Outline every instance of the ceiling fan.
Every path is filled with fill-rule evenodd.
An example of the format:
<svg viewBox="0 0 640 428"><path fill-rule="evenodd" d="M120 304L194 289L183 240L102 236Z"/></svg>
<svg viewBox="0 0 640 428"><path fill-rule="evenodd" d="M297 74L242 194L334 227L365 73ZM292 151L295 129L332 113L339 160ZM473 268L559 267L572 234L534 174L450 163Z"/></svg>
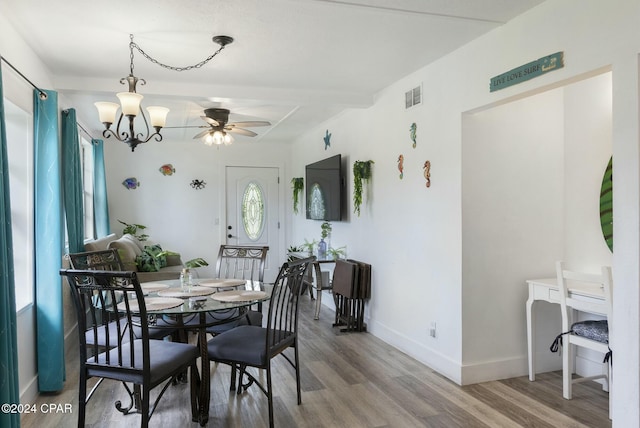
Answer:
<svg viewBox="0 0 640 428"><path fill-rule="evenodd" d="M200 117L208 124L201 126L209 128L193 136L194 139L204 138L205 144L212 145L230 144L234 141L230 134L235 134L253 137L258 134L250 130L243 129L249 127L269 126L272 124L267 121L245 121L228 123L230 110L221 108L209 108L204 110L204 115Z"/></svg>

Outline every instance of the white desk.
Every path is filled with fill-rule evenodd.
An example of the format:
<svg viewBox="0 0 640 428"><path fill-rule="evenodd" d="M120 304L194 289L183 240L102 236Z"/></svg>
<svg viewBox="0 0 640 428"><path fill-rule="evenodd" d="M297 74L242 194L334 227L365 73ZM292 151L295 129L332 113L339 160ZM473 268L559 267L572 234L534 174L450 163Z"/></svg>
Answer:
<svg viewBox="0 0 640 428"><path fill-rule="evenodd" d="M560 300L559 288L557 284L557 278L546 278L542 279L537 279L527 280L529 295L526 305L527 327L529 379L529 381L535 381L535 317L534 304L538 301L544 301L559 304ZM569 294L572 296L579 296L586 300L600 301L604 300L604 293L601 287L597 285L589 284L574 283L569 285Z"/></svg>

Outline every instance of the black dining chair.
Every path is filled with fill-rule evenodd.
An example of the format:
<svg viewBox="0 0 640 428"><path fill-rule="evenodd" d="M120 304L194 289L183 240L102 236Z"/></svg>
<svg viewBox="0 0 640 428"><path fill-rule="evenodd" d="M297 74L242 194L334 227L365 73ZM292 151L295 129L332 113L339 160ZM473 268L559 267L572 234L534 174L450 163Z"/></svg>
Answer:
<svg viewBox="0 0 640 428"><path fill-rule="evenodd" d="M126 386L131 402L139 400L135 407L141 412L141 427L146 427L166 389L180 375L190 369L191 402L192 420L196 421L198 417L196 390L199 380L196 361L200 354L198 348L193 345L162 340L150 339L144 295L135 272L116 271L63 269L59 273L66 277L70 287L78 322L80 359L78 427L85 427L86 405L99 385L95 385L87 395L87 382L91 377L107 378L133 384L135 393ZM150 404L150 390L165 383L152 406ZM95 322L99 319L112 319L115 324L115 334L111 333L109 324ZM104 345L87 342L87 336L104 337ZM122 329L121 325L131 325L135 322L140 328L140 337L136 336L132 328ZM116 401L115 408L126 414L131 407L124 412L120 401Z"/></svg>
<svg viewBox="0 0 640 428"><path fill-rule="evenodd" d="M270 247L266 246L220 245L218 253L215 272L217 278L246 280L247 281L263 283L267 253ZM217 325L207 329L208 333L215 335L228 330L239 325L261 325L263 316L262 311L262 304L258 303L255 309L251 309L246 312L246 317L241 318L234 322Z"/></svg>
<svg viewBox="0 0 640 428"><path fill-rule="evenodd" d="M266 264L266 259L269 248L268 246L224 245L220 245L216 262L215 271L216 278L223 279L235 279L249 281L253 284L262 284L264 280L264 272ZM255 308L244 309L243 317L239 309L232 309L225 312L220 311L214 314L207 314L207 322L212 325L207 328L207 334L214 336L234 328L240 325L256 325L261 326L263 321L262 304L258 303ZM232 366L230 381L230 390L236 390L237 367Z"/></svg>
<svg viewBox="0 0 640 428"><path fill-rule="evenodd" d="M68 254L70 264L72 269L81 270L95 270L124 271L125 269L120 257L117 249L107 249L87 252L73 253ZM171 324L160 318L153 316L148 320L150 324L149 332L152 339L161 339L169 336L173 337L177 334L177 330L171 327ZM92 344L96 343L101 346L105 346L105 338L101 336L93 337L87 330L87 343ZM101 323L109 323L109 330L111 334L117 330L114 322L110 320L105 320L97 319L96 322ZM140 338L140 332L137 321L133 326L135 336ZM124 323L125 319L121 319L120 329L124 330L128 327ZM126 341L126 334L124 338Z"/></svg>
<svg viewBox="0 0 640 428"><path fill-rule="evenodd" d="M284 263L279 272L268 305L268 312L265 326L255 325L241 325L214 337L208 341L208 354L210 360L235 366L240 368L241 380L237 390L238 394L255 382L267 397L268 401L270 428L274 425L271 360L278 355L282 355L295 370L298 404L301 404L300 369L298 349L298 307L299 297L303 289L303 281L306 270L316 257L311 257ZM266 386L246 369L250 367L266 370ZM284 352L289 349L293 350L293 359ZM241 384L244 374L249 380L246 385Z"/></svg>

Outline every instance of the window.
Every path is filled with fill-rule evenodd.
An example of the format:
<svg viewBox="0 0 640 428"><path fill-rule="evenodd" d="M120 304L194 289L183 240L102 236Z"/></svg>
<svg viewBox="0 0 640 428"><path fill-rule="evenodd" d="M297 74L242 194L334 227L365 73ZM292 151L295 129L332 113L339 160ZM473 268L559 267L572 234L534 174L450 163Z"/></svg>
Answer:
<svg viewBox="0 0 640 428"><path fill-rule="evenodd" d="M82 177L83 195L84 223L84 236L85 240L95 239L94 214L94 160L92 143L81 136L80 141Z"/></svg>
<svg viewBox="0 0 640 428"><path fill-rule="evenodd" d="M242 208L242 216L244 229L247 236L250 240L255 241L261 237L264 227L264 196L260 187L254 182L250 182L245 189L243 197Z"/></svg>
<svg viewBox="0 0 640 428"><path fill-rule="evenodd" d="M33 302L34 264L32 251L34 239L33 225L34 221L34 208L33 204L34 194L33 171L33 148L31 130L32 119L31 115L4 98L5 111L10 194L14 271L16 290L16 307L18 311Z"/></svg>

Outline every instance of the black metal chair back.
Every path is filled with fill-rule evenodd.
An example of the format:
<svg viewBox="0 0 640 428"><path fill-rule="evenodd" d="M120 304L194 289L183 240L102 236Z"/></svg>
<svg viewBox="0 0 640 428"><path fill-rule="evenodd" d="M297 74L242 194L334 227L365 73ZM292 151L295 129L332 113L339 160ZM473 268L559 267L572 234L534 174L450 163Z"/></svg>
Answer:
<svg viewBox="0 0 640 428"><path fill-rule="evenodd" d="M280 353L287 348L296 344L297 338L299 303L299 298L303 291L303 283L308 265L314 261L316 257L312 257L285 263L281 268L275 283L270 300L266 324L266 355L270 358Z"/></svg>
<svg viewBox="0 0 640 428"><path fill-rule="evenodd" d="M239 279L263 282L267 253L270 247L266 246L249 246L227 245L221 245L218 254L216 265L216 276L220 278Z"/></svg>
<svg viewBox="0 0 640 428"><path fill-rule="evenodd" d="M99 270L120 271L125 270L122 262L116 249L107 249L109 250L104 250L76 253L71 253L68 255L72 269L83 270Z"/></svg>
<svg viewBox="0 0 640 428"><path fill-rule="evenodd" d="M192 386L192 412L195 412L195 388L197 372L195 363L199 353L197 347L186 344L150 339L144 295L135 272L127 271L61 269L60 274L66 277L70 287L78 321L80 362L79 402L80 406L78 426L84 426L85 408L95 389L86 395L86 381L92 377L107 378L131 383L141 388L134 393L127 387L131 402L125 409L118 400L115 404L117 409L126 414L135 405L141 404L142 421L141 426L145 427L163 393L171 382L167 382L151 408L149 404L149 390L163 382L185 372L191 366ZM139 326L136 333L130 328L121 328L135 323ZM98 319L113 319L112 323L107 324L99 323ZM140 399L142 403L133 403ZM112 329L115 325L115 335Z"/></svg>

